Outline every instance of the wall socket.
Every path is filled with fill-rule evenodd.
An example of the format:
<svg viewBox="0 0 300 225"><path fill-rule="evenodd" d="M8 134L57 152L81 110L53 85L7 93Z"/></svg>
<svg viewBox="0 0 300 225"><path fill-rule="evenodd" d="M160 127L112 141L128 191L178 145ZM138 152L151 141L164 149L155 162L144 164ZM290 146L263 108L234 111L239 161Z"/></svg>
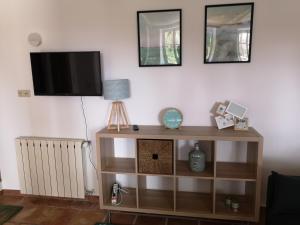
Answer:
<svg viewBox="0 0 300 225"><path fill-rule="evenodd" d="M31 91L29 90L18 90L18 96L21 97L31 97Z"/></svg>

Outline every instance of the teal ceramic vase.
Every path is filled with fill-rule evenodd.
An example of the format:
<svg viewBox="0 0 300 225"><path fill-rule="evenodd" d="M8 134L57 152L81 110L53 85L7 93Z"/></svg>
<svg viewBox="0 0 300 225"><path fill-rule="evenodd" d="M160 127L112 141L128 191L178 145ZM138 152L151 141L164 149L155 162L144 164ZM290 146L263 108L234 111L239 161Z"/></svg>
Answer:
<svg viewBox="0 0 300 225"><path fill-rule="evenodd" d="M199 143L196 143L193 150L189 153L189 164L191 171L196 172L201 172L205 170L206 155L204 151L200 150L200 148Z"/></svg>

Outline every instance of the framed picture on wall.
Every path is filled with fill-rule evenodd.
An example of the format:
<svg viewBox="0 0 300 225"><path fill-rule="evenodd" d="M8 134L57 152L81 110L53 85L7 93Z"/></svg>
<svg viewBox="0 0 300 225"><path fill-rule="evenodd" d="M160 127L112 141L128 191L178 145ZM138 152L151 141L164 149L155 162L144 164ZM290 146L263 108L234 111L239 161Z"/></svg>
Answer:
<svg viewBox="0 0 300 225"><path fill-rule="evenodd" d="M252 33L253 21L254 3L241 3L239 4L213 5L209 5L205 7L205 35L204 58L204 63L249 63L251 60L251 53Z"/></svg>
<svg viewBox="0 0 300 225"><path fill-rule="evenodd" d="M163 10L141 11L137 11L138 35L138 42L139 64L140 67L160 66L181 66L182 62L181 51L181 39L182 13L181 9L171 9L169 10Z"/></svg>

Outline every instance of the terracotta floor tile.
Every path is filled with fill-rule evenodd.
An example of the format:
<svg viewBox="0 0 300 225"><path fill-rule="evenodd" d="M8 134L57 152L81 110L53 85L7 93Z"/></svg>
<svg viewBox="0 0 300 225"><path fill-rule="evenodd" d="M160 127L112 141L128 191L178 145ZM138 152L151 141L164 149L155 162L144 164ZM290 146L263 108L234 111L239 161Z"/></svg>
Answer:
<svg viewBox="0 0 300 225"><path fill-rule="evenodd" d="M138 217L135 224L138 225L154 225L152 224L159 225L165 225L165 223L166 219L162 217L158 217L146 216L138 216Z"/></svg>
<svg viewBox="0 0 300 225"><path fill-rule="evenodd" d="M62 199L64 200L53 198L45 198L41 197L33 198L32 197L30 198L26 197L28 198L24 198L23 205L28 206L51 206L55 207L68 208L84 210L100 210L99 205L99 203L86 201L87 200L68 200Z"/></svg>
<svg viewBox="0 0 300 225"><path fill-rule="evenodd" d="M57 199L53 198L48 198L39 197L35 198L27 198L26 197L25 202L30 205L41 206L49 206L62 207L66 207L71 206L74 200Z"/></svg>
<svg viewBox="0 0 300 225"><path fill-rule="evenodd" d="M39 225L39 224L25 223L12 223L15 225Z"/></svg>
<svg viewBox="0 0 300 225"><path fill-rule="evenodd" d="M63 225L67 224L67 222L71 220L73 216L75 216L80 211L65 209L61 209L53 207L48 207L41 206L37 207L26 207L19 213L13 218L11 220L12 222L19 223L25 223L43 225L58 225L62 224Z"/></svg>
<svg viewBox="0 0 300 225"><path fill-rule="evenodd" d="M81 211L72 218L67 224L68 225L93 225L97 222L101 222L105 220L104 219L106 215L106 213L102 211L89 211L83 210L85 211Z"/></svg>
<svg viewBox="0 0 300 225"><path fill-rule="evenodd" d="M16 205L20 206L23 205L23 197L19 196L1 196L0 200L0 204L7 205Z"/></svg>
<svg viewBox="0 0 300 225"><path fill-rule="evenodd" d="M73 202L70 206L71 208L83 210L100 210L99 203L100 202L95 203L97 202L81 201L77 201Z"/></svg>
<svg viewBox="0 0 300 225"><path fill-rule="evenodd" d="M16 225L39 225L39 224L25 223L19 223Z"/></svg>
<svg viewBox="0 0 300 225"><path fill-rule="evenodd" d="M78 210L64 209L56 208L55 208L53 209L60 210L60 215L58 215L50 222L52 223L40 223L40 225L68 225L72 219L73 218L81 212Z"/></svg>
<svg viewBox="0 0 300 225"><path fill-rule="evenodd" d="M10 222L8 223L3 224L6 225L37 225L39 224L25 223L14 223Z"/></svg>
<svg viewBox="0 0 300 225"><path fill-rule="evenodd" d="M16 223L12 222L8 222L3 225L37 225L39 224L25 223Z"/></svg>
<svg viewBox="0 0 300 225"><path fill-rule="evenodd" d="M136 216L132 214L120 213L111 213L111 221L113 224L120 225L132 225L134 220Z"/></svg>

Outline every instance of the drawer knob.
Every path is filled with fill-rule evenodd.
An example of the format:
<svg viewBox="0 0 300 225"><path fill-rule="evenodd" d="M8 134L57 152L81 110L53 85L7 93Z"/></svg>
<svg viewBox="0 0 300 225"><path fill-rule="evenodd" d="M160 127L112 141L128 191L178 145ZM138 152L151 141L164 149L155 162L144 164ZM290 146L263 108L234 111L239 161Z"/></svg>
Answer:
<svg viewBox="0 0 300 225"><path fill-rule="evenodd" d="M153 154L152 157L153 160L158 160L159 159L158 154Z"/></svg>

